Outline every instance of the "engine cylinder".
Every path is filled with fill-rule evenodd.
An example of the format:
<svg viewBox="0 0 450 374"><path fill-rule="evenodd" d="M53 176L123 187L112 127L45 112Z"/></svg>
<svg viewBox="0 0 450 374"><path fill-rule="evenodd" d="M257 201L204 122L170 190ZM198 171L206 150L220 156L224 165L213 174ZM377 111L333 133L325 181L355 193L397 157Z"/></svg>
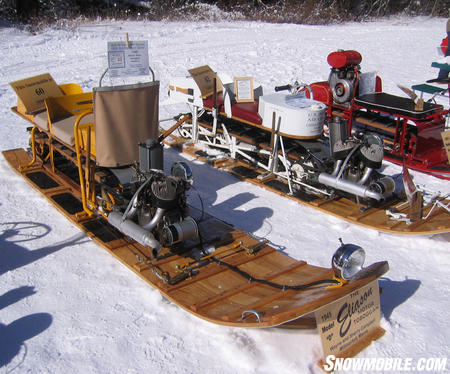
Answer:
<svg viewBox="0 0 450 374"><path fill-rule="evenodd" d="M365 164L369 167L374 169L378 169L382 166L382 162L384 155L383 141L378 135L372 134L368 134L364 136L363 142L364 144L360 147L359 151L364 160Z"/></svg>
<svg viewBox="0 0 450 374"><path fill-rule="evenodd" d="M155 201L157 208L170 209L177 208L178 203L177 198L178 191L177 188L177 183L175 179L170 177L165 177L165 179L158 181L153 182L151 186L151 190L154 197L156 201Z"/></svg>

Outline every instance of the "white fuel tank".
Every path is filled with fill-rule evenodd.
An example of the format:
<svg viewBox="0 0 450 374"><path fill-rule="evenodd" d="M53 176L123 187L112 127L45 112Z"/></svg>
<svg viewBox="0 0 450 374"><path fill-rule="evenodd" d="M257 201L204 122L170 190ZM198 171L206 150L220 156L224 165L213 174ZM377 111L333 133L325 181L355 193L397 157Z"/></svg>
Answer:
<svg viewBox="0 0 450 374"><path fill-rule="evenodd" d="M276 93L274 94L264 95L259 98L259 107L258 112L263 120L262 125L267 128L272 129L273 124L273 113L275 113L275 127L278 132L285 136L293 137L301 139L312 139L320 137L322 133L325 120L326 110L326 105L320 102L306 98L303 94L294 94Z"/></svg>

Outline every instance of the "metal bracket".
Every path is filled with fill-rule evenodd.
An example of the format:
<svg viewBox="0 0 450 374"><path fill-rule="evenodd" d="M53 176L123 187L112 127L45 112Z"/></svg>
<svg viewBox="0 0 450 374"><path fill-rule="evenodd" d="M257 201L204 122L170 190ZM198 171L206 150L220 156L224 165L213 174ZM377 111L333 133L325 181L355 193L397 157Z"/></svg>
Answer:
<svg viewBox="0 0 450 374"><path fill-rule="evenodd" d="M269 239L265 239L253 245L248 246L243 244L242 243L242 248L244 249L247 255L254 255L262 248L269 243Z"/></svg>
<svg viewBox="0 0 450 374"><path fill-rule="evenodd" d="M255 310L246 310L242 312L241 318L238 319L238 321L244 321L245 318L247 314L254 314L256 316L258 323L260 323L262 322L260 313Z"/></svg>

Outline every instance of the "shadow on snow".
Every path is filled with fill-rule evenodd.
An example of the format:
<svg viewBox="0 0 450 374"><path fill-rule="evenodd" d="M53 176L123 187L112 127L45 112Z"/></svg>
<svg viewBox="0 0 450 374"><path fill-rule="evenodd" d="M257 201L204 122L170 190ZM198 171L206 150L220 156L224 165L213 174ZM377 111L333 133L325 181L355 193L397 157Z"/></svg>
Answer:
<svg viewBox="0 0 450 374"><path fill-rule="evenodd" d="M164 160L166 169L166 173L170 173L170 168L173 162L182 160L187 162L192 172L194 180L194 188L190 191L188 201L192 206L204 211L236 227L248 232L255 232L263 226L265 220L273 215L273 209L265 207L254 207L246 210L245 204L254 199L259 197L244 190L230 197L226 201L217 202L219 195L218 191L232 184L241 182L239 179L226 172L218 170L198 160L189 160L182 154L176 150L171 148L164 148ZM243 187L250 186L246 183L241 183Z"/></svg>
<svg viewBox="0 0 450 374"><path fill-rule="evenodd" d="M8 222L4 223L0 223L0 275L9 271L13 271L34 262L63 248L82 243L86 237L84 233L80 233L68 239L58 243L38 249L31 250L19 244L38 239L43 237L49 233L51 229L48 225L31 222ZM27 352L27 347L25 341L30 339L38 335L47 329L52 324L53 318L51 314L47 313L34 313L17 319L9 324L0 323L0 367L10 364L14 358L20 353L22 346L24 347L24 355L19 363L8 372L15 370L25 360ZM37 293L33 286L22 286L9 291L0 296L0 310Z"/></svg>
<svg viewBox="0 0 450 374"><path fill-rule="evenodd" d="M18 244L38 239L48 234L52 230L49 226L44 224L31 222L6 222L0 224L0 275L5 273L27 265L61 249L72 245L81 244L86 237L84 233L81 232L66 240L38 249L31 250Z"/></svg>
<svg viewBox="0 0 450 374"><path fill-rule="evenodd" d="M408 300L412 296L413 296L420 286L422 282L419 280L406 278L405 280L401 281L393 281L388 278L384 277L379 279L379 286L383 289L383 293L380 299L380 306L384 316L389 322L394 309Z"/></svg>
<svg viewBox="0 0 450 374"><path fill-rule="evenodd" d="M25 359L27 351L25 341L38 335L45 330L51 325L53 318L49 313L34 313L18 319L7 325L0 322L0 367L6 366L12 361L14 357L20 353L22 345L25 349L24 356L21 361L16 367ZM23 286L7 292L0 296L0 310L10 305L36 293L33 287L27 286Z"/></svg>

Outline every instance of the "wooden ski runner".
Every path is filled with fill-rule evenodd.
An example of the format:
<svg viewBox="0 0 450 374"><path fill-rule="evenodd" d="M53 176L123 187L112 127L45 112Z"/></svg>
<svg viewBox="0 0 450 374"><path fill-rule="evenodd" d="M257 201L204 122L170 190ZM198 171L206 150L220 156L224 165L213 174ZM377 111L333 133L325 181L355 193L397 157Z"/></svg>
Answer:
<svg viewBox="0 0 450 374"><path fill-rule="evenodd" d="M207 214L194 211L192 215L203 216L198 221L204 247L213 247L214 260L204 257L199 259L199 243L194 243L182 253L175 254L166 249L155 259L151 258L149 250L121 234L100 217L78 220L75 214L83 210L76 190L67 185L58 173L54 174L39 162L31 169L21 170L20 166L29 162L30 157L22 148L2 152L8 163L74 224L153 287L159 289L163 295L187 311L210 322L231 326L254 327L268 327L286 324L288 328L312 327L310 313L348 295L382 276L388 269L387 261L371 265L362 272L362 276L340 287L329 289L327 282L302 290L275 288L257 281L251 281L238 272L244 272L258 279L284 285L294 285L332 279L333 273L331 269L314 266L294 259L276 250L265 241L259 241L242 231ZM300 316L307 316L304 324L300 321Z"/></svg>

